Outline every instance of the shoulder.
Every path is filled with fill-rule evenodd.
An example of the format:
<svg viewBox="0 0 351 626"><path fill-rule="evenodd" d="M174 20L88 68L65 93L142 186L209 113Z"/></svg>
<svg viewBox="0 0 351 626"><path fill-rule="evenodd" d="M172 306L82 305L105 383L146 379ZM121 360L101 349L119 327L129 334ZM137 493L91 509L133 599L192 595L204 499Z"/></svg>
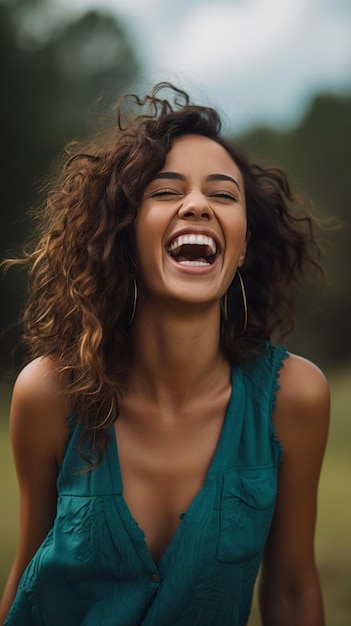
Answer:
<svg viewBox="0 0 351 626"><path fill-rule="evenodd" d="M15 382L12 397L10 417L11 436L13 441L14 448L18 447L22 454L31 448L31 440L37 449L41 444L52 451L56 457L60 457L63 443L67 429L66 422L69 411L69 405L65 390L64 382L59 375L54 361L48 357L39 357L31 362L22 369Z"/></svg>
<svg viewBox="0 0 351 626"><path fill-rule="evenodd" d="M307 438L315 438L316 444L319 438L322 448L326 439L329 425L330 401L329 385L323 372L312 362L302 357L290 353L283 362L283 366L279 373L279 388L274 416L274 420L278 436L284 447L293 445L295 437L299 439L303 436Z"/></svg>
<svg viewBox="0 0 351 626"><path fill-rule="evenodd" d="M42 383L43 381L53 383L59 386L59 378L57 375L57 368L54 360L48 356L40 357L33 360L23 367L16 379L15 386L20 387L27 387L27 385L32 386L33 383Z"/></svg>
<svg viewBox="0 0 351 626"><path fill-rule="evenodd" d="M39 357L31 362L22 369L15 382L13 390L12 403L12 408L21 408L18 419L22 416L25 418L31 416L33 420L39 419L43 413L50 414L65 412L69 410L64 380L59 374L54 361L48 357Z"/></svg>
<svg viewBox="0 0 351 626"><path fill-rule="evenodd" d="M55 361L49 357L38 357L26 365L19 374L15 382L13 392L15 397L30 403L36 404L51 403L54 398L60 403L68 404L64 399L66 395L65 392L66 380L58 371Z"/></svg>
<svg viewBox="0 0 351 626"><path fill-rule="evenodd" d="M289 354L284 361L279 377L280 391L279 389L278 406L287 409L290 407L297 409L306 409L321 408L325 405L329 409L329 386L326 378L322 371L312 362L302 357L293 354Z"/></svg>

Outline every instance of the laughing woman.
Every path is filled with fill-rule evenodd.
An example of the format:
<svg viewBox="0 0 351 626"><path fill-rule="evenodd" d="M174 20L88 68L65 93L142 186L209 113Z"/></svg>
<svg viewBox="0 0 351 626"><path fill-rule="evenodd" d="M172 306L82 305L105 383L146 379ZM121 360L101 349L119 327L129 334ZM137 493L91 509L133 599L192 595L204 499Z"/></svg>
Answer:
<svg viewBox="0 0 351 626"><path fill-rule="evenodd" d="M283 171L254 165L234 143L222 136L220 120L215 109L191 105L185 92L160 84L143 102L134 96L120 102L116 127L102 142L74 149L49 191L36 246L21 262L29 268L32 289L25 313L25 335L32 359L15 382L11 412L11 433L21 499L19 546L1 604L1 622L9 626L245 626L249 617L253 589L260 565L260 607L264 626L323 626L323 605L313 549L317 485L328 432L329 398L327 381L315 365L270 342L272 336L293 326L295 289L311 265L319 268L313 216L295 198ZM165 88L171 90L171 100L162 99Z"/></svg>

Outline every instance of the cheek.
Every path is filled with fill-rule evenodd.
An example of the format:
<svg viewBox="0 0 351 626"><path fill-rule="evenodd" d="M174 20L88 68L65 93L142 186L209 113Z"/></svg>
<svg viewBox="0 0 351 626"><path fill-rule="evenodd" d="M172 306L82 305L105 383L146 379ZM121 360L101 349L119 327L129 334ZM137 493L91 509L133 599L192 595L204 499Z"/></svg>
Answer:
<svg viewBox="0 0 351 626"><path fill-rule="evenodd" d="M245 257L247 245L247 229L246 218L233 221L225 233L227 234L226 241L226 253L227 260L231 266L231 270L235 273L237 266L242 264Z"/></svg>
<svg viewBox="0 0 351 626"><path fill-rule="evenodd" d="M226 231L228 234L229 240L237 245L244 245L246 241L247 237L247 221L245 212L235 216L227 223Z"/></svg>
<svg viewBox="0 0 351 626"><path fill-rule="evenodd" d="M148 275L152 276L152 275L160 265L162 261L162 246L161 233L154 229L150 231L145 224L140 223L135 234L136 252L136 261L139 275L142 276Z"/></svg>

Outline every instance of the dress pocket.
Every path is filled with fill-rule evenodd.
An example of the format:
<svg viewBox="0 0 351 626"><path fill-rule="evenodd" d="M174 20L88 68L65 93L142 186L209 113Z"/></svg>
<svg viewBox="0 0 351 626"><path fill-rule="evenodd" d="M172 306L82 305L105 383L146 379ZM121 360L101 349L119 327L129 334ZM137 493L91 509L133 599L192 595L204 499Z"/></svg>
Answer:
<svg viewBox="0 0 351 626"><path fill-rule="evenodd" d="M249 561L263 552L264 547L272 520L275 505L277 485L277 477L274 469L258 469L253 470L232 470L225 475L224 480L220 516L220 527L217 554L218 560L224 563L236 563Z"/></svg>

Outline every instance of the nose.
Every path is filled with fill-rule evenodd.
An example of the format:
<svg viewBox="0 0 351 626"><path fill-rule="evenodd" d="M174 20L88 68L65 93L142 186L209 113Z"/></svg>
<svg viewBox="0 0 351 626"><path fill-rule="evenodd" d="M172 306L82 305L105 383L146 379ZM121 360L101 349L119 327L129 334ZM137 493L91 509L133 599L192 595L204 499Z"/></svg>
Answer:
<svg viewBox="0 0 351 626"><path fill-rule="evenodd" d="M209 202L205 195L200 192L193 192L187 196L178 211L178 214L181 219L195 220L209 220L213 217L213 212Z"/></svg>

